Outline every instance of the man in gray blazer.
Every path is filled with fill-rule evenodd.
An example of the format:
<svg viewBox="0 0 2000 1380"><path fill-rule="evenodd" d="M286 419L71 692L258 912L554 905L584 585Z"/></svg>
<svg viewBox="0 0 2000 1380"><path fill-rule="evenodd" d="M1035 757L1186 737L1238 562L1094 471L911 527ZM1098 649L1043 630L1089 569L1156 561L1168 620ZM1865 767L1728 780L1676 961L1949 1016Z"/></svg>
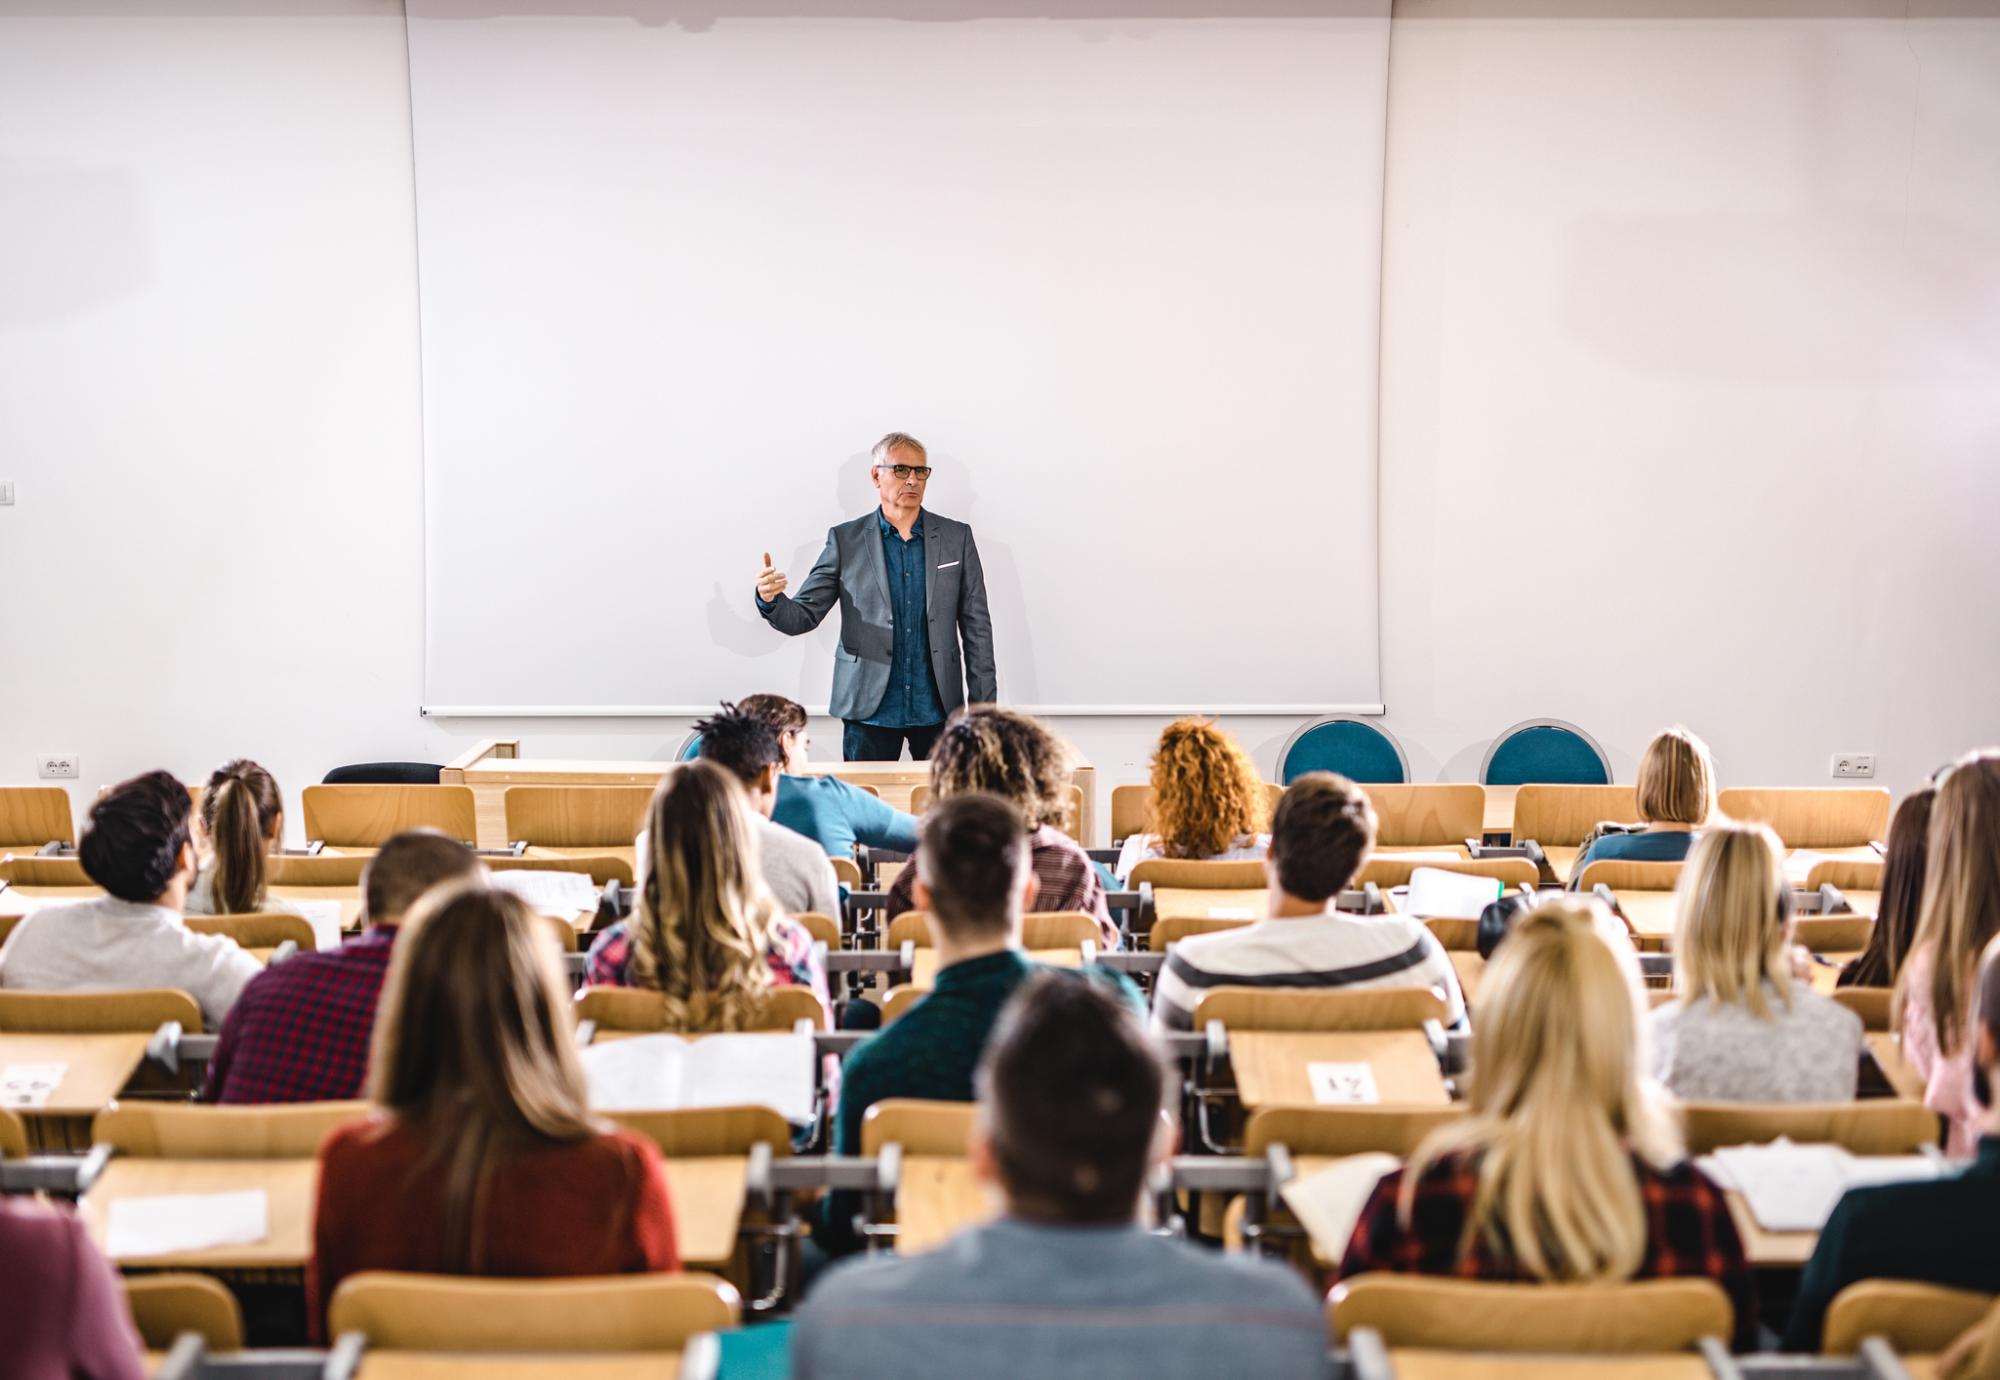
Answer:
<svg viewBox="0 0 2000 1380"><path fill-rule="evenodd" d="M844 721L843 755L846 760L897 760L907 740L913 759L927 759L949 713L967 702L994 702L996 695L995 659L983 572L970 526L923 510L922 499L931 470L921 442L895 431L875 445L871 471L880 495L879 510L830 528L824 550L795 595L785 594L788 582L766 553L756 586L757 607L769 625L790 636L814 630L837 602L842 613L829 711Z"/></svg>

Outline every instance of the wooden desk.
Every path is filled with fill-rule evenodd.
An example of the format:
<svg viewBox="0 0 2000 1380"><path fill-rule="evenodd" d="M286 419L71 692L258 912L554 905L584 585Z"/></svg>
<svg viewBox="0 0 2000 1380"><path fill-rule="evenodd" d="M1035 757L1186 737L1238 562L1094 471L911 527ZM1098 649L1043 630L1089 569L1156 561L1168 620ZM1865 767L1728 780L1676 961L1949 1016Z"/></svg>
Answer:
<svg viewBox="0 0 2000 1380"><path fill-rule="evenodd" d="M899 1255L915 1254L940 1245L960 1229L995 1216L994 1205L985 1186L975 1177L969 1160L961 1157L905 1156L895 1203L897 1226L896 1248Z"/></svg>
<svg viewBox="0 0 2000 1380"><path fill-rule="evenodd" d="M235 1160L177 1160L118 1156L114 1159L78 1205L89 1235L100 1251L106 1249L110 1203L116 1199L184 1194L210 1194L261 1189L268 1195L268 1234L265 1241L150 1257L130 1257L112 1260L114 1265L129 1267L168 1267L215 1270L301 1270L312 1252L312 1224L318 1165L313 1159Z"/></svg>
<svg viewBox="0 0 2000 1380"><path fill-rule="evenodd" d="M1623 891L1615 894L1618 906L1632 924L1635 946L1644 951L1664 951L1669 948L1674 926L1675 893L1671 891Z"/></svg>
<svg viewBox="0 0 2000 1380"><path fill-rule="evenodd" d="M365 898L360 886L303 886L286 884L269 886L268 892L270 896L297 902L333 901L340 906L340 927L344 934L359 929Z"/></svg>
<svg viewBox="0 0 2000 1380"><path fill-rule="evenodd" d="M1725 1193L1729 1211L1743 1245L1746 1261L1754 1268L1802 1268L1810 1258L1818 1240L1818 1232L1768 1232L1758 1225L1743 1195L1731 1189Z"/></svg>
<svg viewBox="0 0 2000 1380"><path fill-rule="evenodd" d="M24 1119L31 1148L45 1150L89 1148L91 1120L115 1099L143 1062L150 1035L138 1033L106 1034L54 1034L0 1033L0 1065L64 1063L64 1076L44 1107L12 1109Z"/></svg>
<svg viewBox="0 0 2000 1380"><path fill-rule="evenodd" d="M532 784L575 785L655 785L676 763L657 760L608 761L522 757L518 740L488 740L453 762L441 772L440 784L464 784L474 789L480 847L505 846L504 788L511 785ZM912 789L929 783L928 762L818 762L807 765L808 773L832 775L849 782L874 788L887 804L908 811ZM1073 777L1083 796L1078 828L1087 845L1096 846L1108 842L1099 835L1094 767L1079 761Z"/></svg>
<svg viewBox="0 0 2000 1380"><path fill-rule="evenodd" d="M663 1159L674 1217L678 1252L685 1265L720 1269L735 1257L744 1205L747 1160L741 1156L697 1157L668 1156Z"/></svg>
<svg viewBox="0 0 2000 1380"><path fill-rule="evenodd" d="M356 1380L528 1380L676 1380L681 1371L679 1354L579 1354L525 1356L489 1353L454 1355L417 1352L364 1352Z"/></svg>
<svg viewBox="0 0 2000 1380"><path fill-rule="evenodd" d="M1463 997L1468 1004L1473 1003L1488 961L1475 950L1447 950L1446 953L1458 977Z"/></svg>
<svg viewBox="0 0 2000 1380"><path fill-rule="evenodd" d="M1859 957L1859 953L1829 953L1817 956L1826 959L1835 966L1830 966L1826 963L1816 962L1811 965L1809 984L1814 991L1829 997L1836 991L1840 972L1849 962Z"/></svg>
<svg viewBox="0 0 2000 1380"><path fill-rule="evenodd" d="M1579 845L1545 845L1543 849L1544 855L1557 880L1567 885L1574 868L1575 863L1582 850Z"/></svg>
<svg viewBox="0 0 2000 1380"><path fill-rule="evenodd" d="M1450 1100L1433 1050L1423 1031L1413 1030L1316 1032L1229 1031L1230 1057L1241 1103L1249 1110L1267 1106L1315 1106L1307 1065L1320 1062L1369 1063L1383 1104L1446 1105Z"/></svg>
<svg viewBox="0 0 2000 1380"><path fill-rule="evenodd" d="M100 888L93 886L71 887L10 884L0 892L0 915L23 915L43 906L96 899L104 894Z"/></svg>

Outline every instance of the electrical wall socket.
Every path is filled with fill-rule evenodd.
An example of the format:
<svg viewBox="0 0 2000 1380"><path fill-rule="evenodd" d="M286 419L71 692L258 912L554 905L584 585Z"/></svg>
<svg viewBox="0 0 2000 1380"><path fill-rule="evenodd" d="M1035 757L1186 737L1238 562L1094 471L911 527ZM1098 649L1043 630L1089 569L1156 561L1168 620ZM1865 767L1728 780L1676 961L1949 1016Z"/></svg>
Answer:
<svg viewBox="0 0 2000 1380"><path fill-rule="evenodd" d="M15 501L13 480L0 480L0 506L12 506Z"/></svg>
<svg viewBox="0 0 2000 1380"><path fill-rule="evenodd" d="M74 753L45 752L37 755L38 776L43 779L75 780L80 777L80 758Z"/></svg>
<svg viewBox="0 0 2000 1380"><path fill-rule="evenodd" d="M1871 753L1835 753L1832 759L1831 774L1834 779L1873 778L1875 774L1875 756Z"/></svg>

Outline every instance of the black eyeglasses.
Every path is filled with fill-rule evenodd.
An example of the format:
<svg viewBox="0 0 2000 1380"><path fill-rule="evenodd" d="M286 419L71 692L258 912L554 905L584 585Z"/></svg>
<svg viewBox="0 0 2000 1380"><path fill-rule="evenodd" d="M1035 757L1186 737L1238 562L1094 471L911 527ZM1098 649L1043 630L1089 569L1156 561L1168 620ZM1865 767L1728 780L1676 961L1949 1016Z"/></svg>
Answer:
<svg viewBox="0 0 2000 1380"><path fill-rule="evenodd" d="M896 464L892 465L876 465L876 469L889 469L898 480L906 480L914 477L920 480L927 480L932 472L932 466L914 466L906 464Z"/></svg>

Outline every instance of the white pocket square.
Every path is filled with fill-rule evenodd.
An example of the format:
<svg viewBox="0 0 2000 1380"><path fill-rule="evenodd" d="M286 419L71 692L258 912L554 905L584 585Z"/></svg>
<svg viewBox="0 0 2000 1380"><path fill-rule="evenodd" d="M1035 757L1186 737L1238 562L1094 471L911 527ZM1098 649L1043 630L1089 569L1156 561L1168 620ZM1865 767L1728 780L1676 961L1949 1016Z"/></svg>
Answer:
<svg viewBox="0 0 2000 1380"><path fill-rule="evenodd" d="M960 566L961 562L956 560L951 562L942 563L936 567L939 570Z"/></svg>

